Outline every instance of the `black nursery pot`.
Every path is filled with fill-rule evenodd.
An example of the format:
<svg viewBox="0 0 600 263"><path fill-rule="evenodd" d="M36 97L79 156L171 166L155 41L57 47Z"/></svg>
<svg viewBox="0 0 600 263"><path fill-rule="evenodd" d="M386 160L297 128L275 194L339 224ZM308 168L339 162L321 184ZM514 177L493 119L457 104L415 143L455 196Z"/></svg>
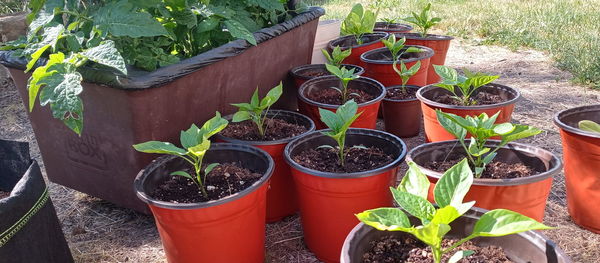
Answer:
<svg viewBox="0 0 600 263"><path fill-rule="evenodd" d="M30 160L28 143L0 140L0 190L12 193L7 197L0 200L0 262L7 263L38 262L59 263L67 263L74 261L64 236L40 169L36 161Z"/></svg>
<svg viewBox="0 0 600 263"><path fill-rule="evenodd" d="M476 244L480 246L497 246L502 247L509 258L514 262L520 263L531 262L564 263L569 263L573 261L552 241L542 234L534 231L527 231L521 233L500 237L481 237L471 240ZM385 236L405 237L411 235L406 233L398 231L380 231L367 225L360 223L352 230L345 240L340 259L340 263L358 263L363 262L362 257L364 253L369 251L371 247L370 243ZM447 234L446 238L464 238L470 234L476 222L486 210L482 209L475 208L451 223L452 230ZM419 223L415 217L410 216L410 220L415 224Z"/></svg>
<svg viewBox="0 0 600 263"><path fill-rule="evenodd" d="M396 99L388 98L387 94L382 103L383 117L386 131L400 137L413 137L419 134L422 120L422 113L420 103L416 97L405 99ZM418 86L408 85L404 87L408 90L412 90L416 92L420 87ZM386 87L386 91L388 91L401 88L401 86Z"/></svg>
<svg viewBox="0 0 600 263"><path fill-rule="evenodd" d="M307 64L309 65L304 65L293 68L290 73L294 81L294 83L297 89L306 81L317 77L324 76L328 76L332 75L326 68L325 64ZM355 75L361 75L365 72L364 68L356 65L342 64L342 66L349 70L354 69Z"/></svg>
<svg viewBox="0 0 600 263"><path fill-rule="evenodd" d="M374 27L374 31L385 32L392 34L395 33L406 33L410 32L413 28L411 25L399 23L378 22L376 22Z"/></svg>
<svg viewBox="0 0 600 263"><path fill-rule="evenodd" d="M328 43L328 48L330 52L337 46L344 50L351 48L352 50L351 55L346 58L343 62L347 64L357 65L361 66L363 65L360 59L360 57L363 53L373 49L384 47L384 45L380 40L385 38L390 34L383 32L377 32L373 33L364 34L361 38L363 44L358 44L356 40L355 36L351 35L338 38L333 40Z"/></svg>

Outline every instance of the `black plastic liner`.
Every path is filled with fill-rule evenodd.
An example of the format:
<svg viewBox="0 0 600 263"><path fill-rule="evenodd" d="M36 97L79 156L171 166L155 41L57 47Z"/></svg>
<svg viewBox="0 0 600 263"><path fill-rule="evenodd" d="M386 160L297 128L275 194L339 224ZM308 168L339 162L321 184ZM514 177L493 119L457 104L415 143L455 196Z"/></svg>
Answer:
<svg viewBox="0 0 600 263"><path fill-rule="evenodd" d="M53 263L66 263L73 262L72 256L64 236L53 205L49 197L34 214L30 211L46 193L47 188L37 162L30 160L28 143L0 140L0 191L11 192L10 196L0 200L0 236L28 213L32 216L12 236L3 246L4 241L0 239L0 262L7 263L40 262Z"/></svg>
<svg viewBox="0 0 600 263"><path fill-rule="evenodd" d="M128 65L128 75L119 74L111 70L88 67L82 67L78 69L83 76L86 82L91 82L99 84L104 84L115 88L124 89L142 89L156 87L174 80L209 65L230 57L236 56L255 46L242 39L233 41L175 64L160 68L152 72L141 70ZM273 26L262 29L253 34L256 39L258 44L267 41L293 29L309 22L325 14L325 9L318 7L311 7L308 12L301 13L289 20ZM25 58L12 56L14 51L0 51L0 64L12 68L24 70L28 61ZM39 59L37 66L44 65L47 61L44 59ZM288 47L280 47L284 49Z"/></svg>

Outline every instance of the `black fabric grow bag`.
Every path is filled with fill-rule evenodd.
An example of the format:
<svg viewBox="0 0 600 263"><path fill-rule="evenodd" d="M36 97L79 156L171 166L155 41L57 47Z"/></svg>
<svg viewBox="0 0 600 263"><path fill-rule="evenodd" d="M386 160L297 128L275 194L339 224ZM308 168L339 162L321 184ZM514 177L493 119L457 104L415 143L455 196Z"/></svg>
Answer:
<svg viewBox="0 0 600 263"><path fill-rule="evenodd" d="M39 262L50 263L66 263L73 262L72 256L64 236L53 205L48 195L48 191L37 162L31 160L29 154L28 143L0 140L0 191L11 192L10 196L0 200L0 262L7 263Z"/></svg>

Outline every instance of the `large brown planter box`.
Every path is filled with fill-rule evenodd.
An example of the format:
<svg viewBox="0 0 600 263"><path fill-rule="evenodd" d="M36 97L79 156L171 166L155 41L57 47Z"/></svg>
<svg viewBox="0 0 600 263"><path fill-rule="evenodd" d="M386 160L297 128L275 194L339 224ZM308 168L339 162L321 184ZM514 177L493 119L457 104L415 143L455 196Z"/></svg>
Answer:
<svg viewBox="0 0 600 263"><path fill-rule="evenodd" d="M229 103L247 101L258 85L262 95L283 80L287 79L289 70L297 66L310 63L318 18L325 13L323 9L312 7L310 11L298 15L289 21L258 31L255 35L259 44L253 47L241 40L234 41L184 61L141 76L133 74L108 81L102 77L91 77L98 81L111 84L105 85L86 82L81 96L84 103L84 128L80 138L60 121L53 118L48 107L35 106L29 117L38 142L48 177L51 181L108 201L121 206L148 213L147 206L136 197L132 186L136 174L157 156L138 152L131 148L133 144L151 140L168 141L178 144L180 131L189 127L191 123L203 123L219 111L223 114L232 114L235 110ZM31 75L23 72L23 67L0 53L0 62L8 68L26 107L28 103L27 80ZM279 105L287 105L296 100L293 85L287 85Z"/></svg>

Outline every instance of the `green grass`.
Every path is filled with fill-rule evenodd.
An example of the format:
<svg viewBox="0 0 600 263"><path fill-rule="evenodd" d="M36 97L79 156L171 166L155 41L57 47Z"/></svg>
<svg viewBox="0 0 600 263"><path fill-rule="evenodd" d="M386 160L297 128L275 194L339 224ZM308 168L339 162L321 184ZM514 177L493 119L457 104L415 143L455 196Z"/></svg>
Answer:
<svg viewBox="0 0 600 263"><path fill-rule="evenodd" d="M0 15L8 14L17 12L24 11L28 1L22 0L0 0Z"/></svg>
<svg viewBox="0 0 600 263"><path fill-rule="evenodd" d="M408 16L411 11L418 11L430 1L433 5L432 9L436 16L443 18L442 23L436 27L447 34L467 39L483 38L483 43L503 45L513 49L523 47L531 48L548 52L556 62L559 68L569 71L574 75L574 81L595 87L600 89L600 0L440 0L434 1L412 0L381 0L380 18L400 18ZM339 0L307 0L307 4L322 6L328 11L325 19L343 19L352 7L349 1ZM365 5L374 6L375 0L355 1Z"/></svg>

